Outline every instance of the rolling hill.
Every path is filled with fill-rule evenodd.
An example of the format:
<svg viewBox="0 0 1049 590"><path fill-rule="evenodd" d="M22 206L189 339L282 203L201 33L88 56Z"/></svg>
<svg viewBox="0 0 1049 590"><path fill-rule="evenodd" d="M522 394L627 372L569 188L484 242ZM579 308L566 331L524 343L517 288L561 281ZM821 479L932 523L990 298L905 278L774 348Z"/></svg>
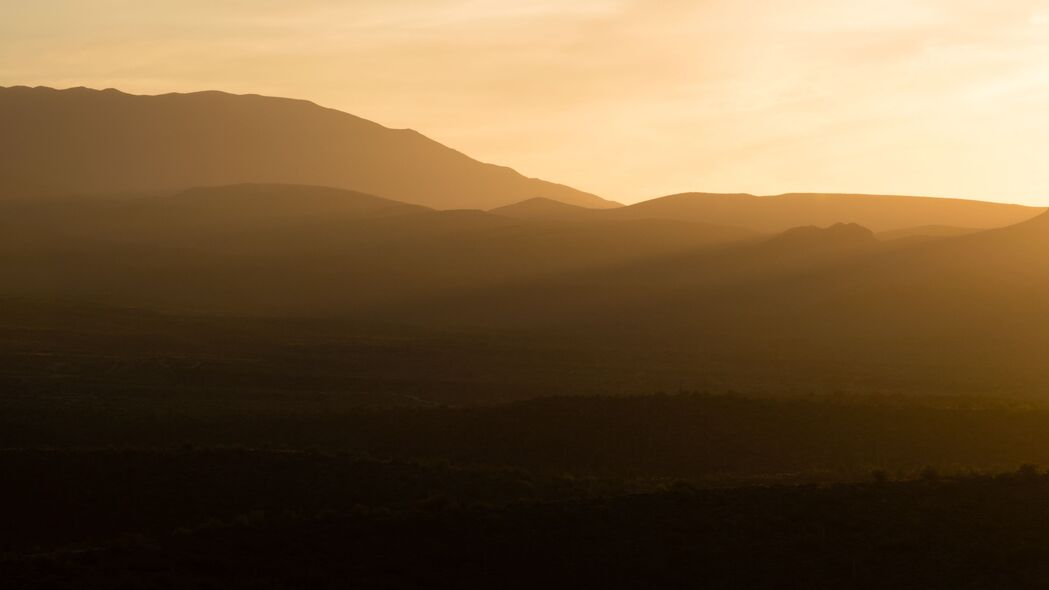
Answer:
<svg viewBox="0 0 1049 590"><path fill-rule="evenodd" d="M861 225L877 233L927 225L938 225L984 229L1007 226L1032 218L1045 209L967 200L920 197L827 194L789 194L763 197L741 194L714 194L688 193L649 200L627 207L620 211L600 213L611 218L666 218L702 221L708 223L745 228L764 233L780 232L794 227L807 225L826 226L838 223L853 223Z"/></svg>
<svg viewBox="0 0 1049 590"><path fill-rule="evenodd" d="M517 219L557 221L570 221L595 220L594 209L568 204L551 199L538 197L489 210L494 214Z"/></svg>
<svg viewBox="0 0 1049 590"><path fill-rule="evenodd" d="M426 308L425 318L442 329L465 325L489 331L514 331L602 354L604 374L615 374L620 383L776 392L836 391L1040 397L1049 389L1042 356L1049 340L1049 213L1015 226L968 235L906 245L878 241L867 228L847 225L791 230L773 238L539 279L445 298L428 309L417 302L396 312L410 318Z"/></svg>
<svg viewBox="0 0 1049 590"><path fill-rule="evenodd" d="M0 200L0 243L7 272L0 280L0 292L28 297L81 299L109 305L164 309L175 312L202 311L229 313L367 315L372 306L491 287L495 285L615 265L755 239L754 232L694 223L647 220L571 224L510 218L476 210L440 211L346 190L292 185L251 184L191 189L171 196Z"/></svg>
<svg viewBox="0 0 1049 590"><path fill-rule="evenodd" d="M526 201L497 209L493 212L513 217L573 220L587 219L594 220L660 219L701 222L715 225L736 227L767 234L781 232L799 226L828 226L838 223L855 223L890 238L914 234L928 238L958 235L970 231L1008 226L1034 217L1046 209L998 203L944 198L834 194L787 194L776 196L757 196L746 194L685 193L652 199L612 210L597 210L580 207L567 207L539 199Z"/></svg>
<svg viewBox="0 0 1049 590"><path fill-rule="evenodd" d="M44 311L6 313L0 335L17 344L29 329L45 352L50 338L83 340L67 330L88 325L107 308L162 312L161 319L98 319L101 335L142 325L152 339L187 329L179 318L227 318L178 338L206 351L214 338L230 343L218 349L241 358L286 358L332 379L368 379L410 394L514 397L546 392L644 391L674 387L768 391L839 391L1037 395L1049 385L1039 355L1049 344L1049 213L1010 227L929 241L884 241L857 223L795 228L773 236L692 222L643 219L580 221L514 218L476 210L439 211L350 191L288 185L236 185L189 190L169 197L15 200L0 203L1 296L7 301L39 302ZM46 312L51 304L96 306L89 312ZM250 330L252 344L223 335L230 331ZM345 353L368 363L347 368ZM109 346L96 342L88 356Z"/></svg>
<svg viewBox="0 0 1049 590"><path fill-rule="evenodd" d="M170 388L196 383L266 388L281 382L325 391L390 392L421 399L529 398L540 393L634 392L676 388L773 392L830 391L1043 395L1049 388L1040 354L1049 346L1049 216L1039 208L947 199L857 195L675 195L624 207L469 159L413 132L393 130L303 101L212 93L136 97L113 91L0 88L0 151L0 338L0 383L101 384L113 370L132 383L152 383L173 366Z"/></svg>
<svg viewBox="0 0 1049 590"><path fill-rule="evenodd" d="M397 130L306 101L250 95L240 96L217 92L136 96L113 90L0 87L0 197L135 193L169 193L193 187L247 183L319 185L353 190L440 209L491 208L538 196L589 207L613 207L618 205L572 188L525 177L508 168L482 163L411 130Z"/></svg>

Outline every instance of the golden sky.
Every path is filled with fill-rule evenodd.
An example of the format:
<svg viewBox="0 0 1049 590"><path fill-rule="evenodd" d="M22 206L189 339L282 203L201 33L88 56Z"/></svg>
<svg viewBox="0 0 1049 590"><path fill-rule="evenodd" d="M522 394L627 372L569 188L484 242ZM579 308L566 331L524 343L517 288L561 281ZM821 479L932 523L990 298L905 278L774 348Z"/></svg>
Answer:
<svg viewBox="0 0 1049 590"><path fill-rule="evenodd" d="M1049 204L1049 1L1017 0L207 0L0 0L0 85L116 87L136 94L212 89L305 98L394 127L409 127L478 158L627 202L683 191L775 193L797 191L927 194Z"/></svg>

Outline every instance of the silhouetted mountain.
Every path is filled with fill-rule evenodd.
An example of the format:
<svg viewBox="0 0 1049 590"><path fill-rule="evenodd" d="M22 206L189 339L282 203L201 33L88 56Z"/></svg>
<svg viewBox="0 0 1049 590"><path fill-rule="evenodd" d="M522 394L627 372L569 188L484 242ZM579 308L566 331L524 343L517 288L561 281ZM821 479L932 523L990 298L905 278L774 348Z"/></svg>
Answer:
<svg viewBox="0 0 1049 590"><path fill-rule="evenodd" d="M442 209L495 207L537 196L590 207L611 207L615 204L571 188L525 177L508 168L481 163L410 130L394 130L360 118L305 101L249 95L239 96L216 92L135 96L112 90L0 87L0 197L161 192L170 192L191 187L245 183L276 183L333 186Z"/></svg>
<svg viewBox="0 0 1049 590"><path fill-rule="evenodd" d="M782 366L774 372L785 381L810 371L801 367L832 366L850 376L836 387L870 387L913 391L1040 396L1049 386L1042 353L1049 344L1049 238L1049 213L1014 226L846 258L833 264L756 283L741 282L719 290L687 290L678 296L648 302L681 310L678 325L661 331L667 343L701 327L725 348L738 347L739 358L771 352ZM681 304L687 299L692 303L686 310ZM621 316L617 322L621 328L627 321Z"/></svg>
<svg viewBox="0 0 1049 590"><path fill-rule="evenodd" d="M598 334L608 342L634 343L640 331L677 346L682 333L705 329L701 326L711 314L721 322L736 319L738 297L761 296L769 284L781 279L791 280L880 253L883 246L868 229L855 225L838 224L829 228L806 227L793 229L776 236L725 243L713 248L697 248L610 265L582 267L575 273L553 275L445 298L437 308L425 310L441 327L452 327L443 318L455 318L456 322L473 322L486 328L569 331L577 335ZM392 315L418 318L416 309L398 308Z"/></svg>
<svg viewBox="0 0 1049 590"><path fill-rule="evenodd" d="M872 248L878 244L878 240L870 230L860 225L839 223L827 228L822 228L814 226L806 226L791 229L769 240L769 244L779 249L809 250L814 248L840 250L859 250Z"/></svg>
<svg viewBox="0 0 1049 590"><path fill-rule="evenodd" d="M539 197L490 210L490 213L518 219L546 220L574 221L593 219L592 213L596 210L577 206L546 198L537 198Z"/></svg>
<svg viewBox="0 0 1049 590"><path fill-rule="evenodd" d="M1043 213L1035 218L1009 227L966 235L925 244L888 256L864 270L865 281L874 281L909 291L907 301L941 300L940 310L961 305L983 308L990 301L978 301L979 297L989 297L993 300L1013 300L1049 309L1049 300L1036 296L1040 289L1049 286L1049 213ZM1016 318L1017 308L997 308L1004 318Z"/></svg>
<svg viewBox="0 0 1049 590"><path fill-rule="evenodd" d="M172 196L138 201L143 210L155 207L168 208L167 214L178 214L197 217L196 222L209 220L233 223L267 220L273 223L287 224L308 219L368 219L428 212L432 209L416 205L411 205L368 194L340 189L314 186L245 184L229 186L192 188Z"/></svg>
<svg viewBox="0 0 1049 590"><path fill-rule="evenodd" d="M1042 355L1049 341L1049 213L1008 228L907 246L879 243L865 228L845 225L826 230L802 229L769 240L679 254L523 282L446 299L432 307L396 308L401 317L419 318L419 310L444 330L455 325L517 331L604 352L604 374L640 383L776 391L890 391L897 392L1038 395L1049 386Z"/></svg>
<svg viewBox="0 0 1049 590"><path fill-rule="evenodd" d="M510 218L476 210L439 211L339 189L285 185L250 184L188 190L169 197L9 200L0 202L0 243L12 257L0 282L1 292L34 297L80 298L105 304L163 309L255 313L367 315L372 307L490 287L495 285L615 265L753 239L753 232L690 223L650 220L570 224Z"/></svg>
<svg viewBox="0 0 1049 590"><path fill-rule="evenodd" d="M646 218L702 221L711 224L744 228L765 233L781 232L794 227L811 225L826 226L838 223L856 223L878 233L925 225L940 225L986 229L1007 226L1032 218L1045 209L976 201L922 197L813 194L792 194L764 197L742 194L714 194L688 193L644 201L615 211L597 212L600 217L619 219L635 219Z"/></svg>
<svg viewBox="0 0 1049 590"><path fill-rule="evenodd" d="M973 391L985 394L1006 392L1010 395L1041 395L1049 385L1042 353L1049 345L1049 248L1049 213L1010 227L896 249L796 281L777 285L776 309L765 302L757 316L767 318L781 313L794 319L781 323L781 329L793 324L793 337L806 341L811 354L852 364L855 372L880 381L940 391Z"/></svg>
<svg viewBox="0 0 1049 590"><path fill-rule="evenodd" d="M296 228L358 223L368 219L380 223L383 218L425 213L433 210L347 190L310 186L245 184L225 187L198 188L163 197L95 197L89 198L13 199L1 201L0 242L28 253L46 249L56 253L68 250L85 254L101 247L154 248L175 248L188 245L200 246L218 240L224 243L248 245L244 235L257 235L261 232L278 233ZM208 244L219 255L227 246ZM129 259L137 256L133 250L116 257ZM292 252L303 244L288 243Z"/></svg>
<svg viewBox="0 0 1049 590"><path fill-rule="evenodd" d="M208 223L224 214L194 208L202 202L243 202L253 190L267 203L293 202L303 187L234 186L166 198L7 202L0 204L3 315L0 324L0 348L15 364L0 373L19 376L17 383L53 382L60 365L68 387L85 387L107 375L113 359L128 355L125 342L153 342L125 372L150 384L172 353L177 388L206 367L217 383L269 387L276 373L290 378L288 387L383 391L441 400L525 397L543 393L632 392L679 388L781 393L843 391L1038 396L1049 386L1042 355L1049 343L1049 214L1008 228L914 244L880 243L863 227L800 228L771 237L691 223L656 220L582 222L518 220L479 211L435 211L393 204L351 192L345 198L383 214L284 218L278 215L240 222L233 206L222 223ZM48 312L52 300L162 310L175 319L97 311ZM211 321L177 319L199 312L226 317ZM43 302L27 308L12 304L12 297ZM336 196L321 188L314 203ZM75 350L75 363L54 364ZM297 323L305 315L318 323Z"/></svg>
<svg viewBox="0 0 1049 590"><path fill-rule="evenodd" d="M267 386L274 372L298 380L311 372L327 391L365 387L425 398L439 389L444 399L605 391L637 391L676 387L770 391L837 390L1035 394L1049 387L1041 354L1049 344L1049 215L1036 208L943 199L849 195L676 195L621 208L599 209L601 200L471 160L412 132L394 130L304 102L216 93L136 97L112 91L13 88L0 91L0 194L0 295L9 311L0 325L0 352L16 347L0 380L61 379L76 386L106 381L112 362L128 353L128 343L155 337L170 348L127 372L147 384L171 360L176 366L213 339L224 342L204 364L232 383ZM82 305L160 311L176 319L144 319L136 312L83 311ZM201 313L224 318L204 327L181 320ZM394 200L395 196L440 207L495 208L438 210ZM998 228L959 236L945 228ZM214 367L214 358L230 359L237 371ZM122 321L148 326L131 335ZM322 321L304 328L290 317ZM22 365L40 370L25 378Z"/></svg>

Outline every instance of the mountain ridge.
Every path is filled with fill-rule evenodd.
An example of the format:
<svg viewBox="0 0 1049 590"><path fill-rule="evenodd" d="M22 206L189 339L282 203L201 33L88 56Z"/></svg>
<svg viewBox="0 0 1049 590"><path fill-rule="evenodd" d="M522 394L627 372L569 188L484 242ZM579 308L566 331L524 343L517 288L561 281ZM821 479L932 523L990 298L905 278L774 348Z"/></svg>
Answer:
<svg viewBox="0 0 1049 590"><path fill-rule="evenodd" d="M1044 212L1045 208L987 201L942 197L832 193L786 193L778 195L760 196L747 193L698 193L692 192L658 197L612 209L594 209L582 207L563 207L537 199L530 199L498 208L492 212L523 219L536 218L567 221L616 221L650 219L698 222L768 234L777 234L796 227L811 226L825 227L840 223L854 223L868 228L877 234L916 233L925 240L1014 225Z"/></svg>
<svg viewBox="0 0 1049 590"><path fill-rule="evenodd" d="M595 214L617 219L646 217L688 219L770 233L782 232L794 227L810 225L827 226L837 223L856 223L877 233L927 225L936 225L991 229L1015 224L1045 212L1044 208L960 199L887 195L792 193L770 196L758 196L742 193L727 194L711 193L680 193L633 204L616 210L600 211Z"/></svg>
<svg viewBox="0 0 1049 590"><path fill-rule="evenodd" d="M0 87L0 123L7 131L0 139L0 195L15 196L175 192L193 187L250 183L330 186L379 195L393 200L439 208L491 208L538 196L595 207L614 207L618 204L564 185L527 177L507 167L481 162L412 130L393 128L308 101L251 94L237 95L219 91L136 95L114 89L98 90L81 87L62 90L45 87Z"/></svg>

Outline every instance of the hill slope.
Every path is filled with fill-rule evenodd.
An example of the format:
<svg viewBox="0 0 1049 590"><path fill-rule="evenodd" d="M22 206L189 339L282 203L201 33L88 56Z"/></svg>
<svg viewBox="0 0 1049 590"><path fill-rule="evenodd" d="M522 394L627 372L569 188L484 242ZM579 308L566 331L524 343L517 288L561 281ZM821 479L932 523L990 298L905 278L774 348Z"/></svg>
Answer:
<svg viewBox="0 0 1049 590"><path fill-rule="evenodd" d="M538 197L489 210L494 214L517 219L546 220L572 221L592 219L595 209L572 205L547 198Z"/></svg>
<svg viewBox="0 0 1049 590"><path fill-rule="evenodd" d="M766 238L692 223L649 220L589 223L515 220L479 211L435 211L386 203L371 213L225 220L212 208L198 216L196 190L168 199L0 203L0 299L0 350L6 350L0 373L16 389L32 384L86 387L125 374L127 383L152 383L174 369L170 388L196 382L211 387L308 387L349 393L387 391L428 399L454 400L529 397L544 393L641 392L676 388L782 393L877 392L967 395L1045 396L1049 382L1043 363L1049 332L1049 214L1009 228L915 244L881 243L864 227L803 228ZM277 210L278 192L290 203L306 188L240 187L209 189L206 203L237 202L254 190ZM175 315L129 315L81 307L60 313L50 304L56 300L161 310ZM375 204L374 197L350 194L349 201ZM145 357L114 368L114 359ZM11 296L42 302L24 307ZM201 310L218 319L191 318Z"/></svg>
<svg viewBox="0 0 1049 590"><path fill-rule="evenodd" d="M742 194L718 194L689 193L653 199L612 211L595 212L602 217L620 219L639 219L648 218L702 221L709 224L739 227L765 233L781 232L793 227L810 225L826 226L838 223L856 223L878 233L921 226L934 225L986 229L1001 227L1021 222L1037 215L1045 209L986 202L923 197L811 194L792 194L764 197Z"/></svg>
<svg viewBox="0 0 1049 590"><path fill-rule="evenodd" d="M746 391L844 391L1039 396L1049 389L1043 358L1049 337L1049 213L1016 226L907 246L878 242L867 229L855 226L794 230L768 240L677 254L535 280L445 299L426 315L443 328L465 325L520 332L600 352L605 374L673 387L729 388ZM419 306L397 310L407 318Z"/></svg>
<svg viewBox="0 0 1049 590"><path fill-rule="evenodd" d="M390 129L358 117L299 100L209 92L139 97L111 90L10 87L0 89L0 197L151 192L170 192L198 186L256 183L320 185L354 190L441 209L495 207L538 196L589 207L610 207L616 204L565 186L525 177L508 168L481 163L412 131Z"/></svg>
<svg viewBox="0 0 1049 590"><path fill-rule="evenodd" d="M498 285L628 263L753 239L753 232L691 223L650 220L572 224L513 219L477 210L439 211L345 190L305 186L252 184L192 189L168 197L0 200L0 259L7 265L0 281L0 295L80 299L106 304L171 310L246 313L368 315L371 306L477 290Z"/></svg>

